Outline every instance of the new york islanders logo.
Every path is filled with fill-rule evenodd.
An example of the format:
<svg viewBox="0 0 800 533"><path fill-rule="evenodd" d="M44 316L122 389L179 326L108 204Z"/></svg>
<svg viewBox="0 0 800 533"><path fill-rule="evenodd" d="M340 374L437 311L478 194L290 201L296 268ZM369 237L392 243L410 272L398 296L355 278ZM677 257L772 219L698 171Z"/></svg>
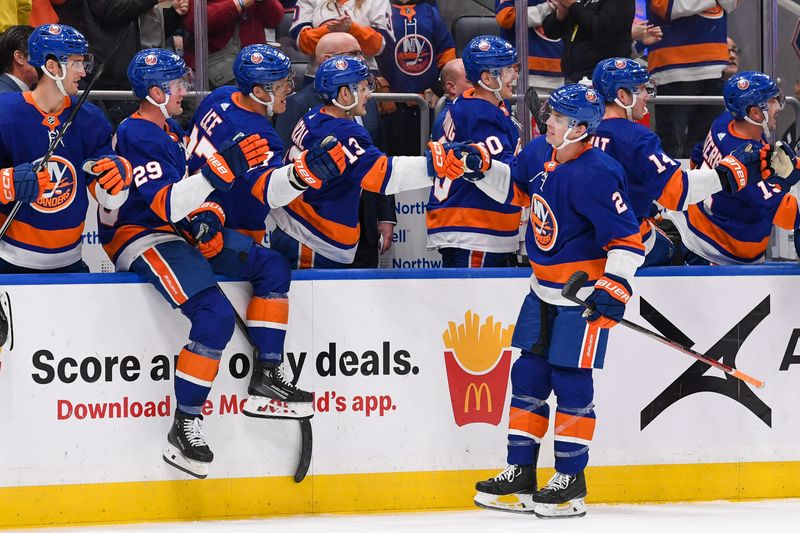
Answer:
<svg viewBox="0 0 800 533"><path fill-rule="evenodd" d="M750 86L749 80L745 79L746 78L742 78L738 80L736 84L738 89L743 90L741 91L747 90Z"/></svg>
<svg viewBox="0 0 800 533"><path fill-rule="evenodd" d="M147 54L144 59L145 64L149 66L152 66L158 63L158 57L153 53L149 54Z"/></svg>
<svg viewBox="0 0 800 533"><path fill-rule="evenodd" d="M623 59L619 58L621 59L616 59L614 62L615 67L619 69L623 69L627 67L627 62Z"/></svg>
<svg viewBox="0 0 800 533"><path fill-rule="evenodd" d="M337 70L341 70L343 71L347 69L348 68L348 64L346 60L342 59L338 59L334 62L334 66Z"/></svg>
<svg viewBox="0 0 800 533"><path fill-rule="evenodd" d="M431 42L424 36L417 34L403 36L397 43L395 49L395 58L396 64L399 70L404 73L411 76L418 76L423 74L428 71L432 64L433 50Z"/></svg>
<svg viewBox="0 0 800 533"><path fill-rule="evenodd" d="M47 30L51 35L59 35L62 31L61 25L57 25L53 24L55 25L50 25Z"/></svg>
<svg viewBox="0 0 800 533"><path fill-rule="evenodd" d="M256 65L262 63L264 59L263 55L259 52L254 52L250 57L251 62Z"/></svg>
<svg viewBox="0 0 800 533"><path fill-rule="evenodd" d="M720 19L724 14L723 8L717 5L699 14L701 17L709 19Z"/></svg>
<svg viewBox="0 0 800 533"><path fill-rule="evenodd" d="M486 40L481 40L477 45L479 50L484 51L488 51L491 47L490 43Z"/></svg>
<svg viewBox="0 0 800 533"><path fill-rule="evenodd" d="M585 94L585 96L586 100L592 103L596 102L597 100L597 95L595 91L593 90L587 90Z"/></svg>
<svg viewBox="0 0 800 533"><path fill-rule="evenodd" d="M538 247L543 251L548 251L552 249L556 242L558 234L558 226L554 215L550 207L543 197L537 194L533 194L532 198L530 220L534 239Z"/></svg>
<svg viewBox="0 0 800 533"><path fill-rule="evenodd" d="M49 188L39 200L31 205L34 210L44 213L50 213L60 211L67 208L75 199L77 192L77 177L75 168L69 160L53 154L46 165L52 180Z"/></svg>

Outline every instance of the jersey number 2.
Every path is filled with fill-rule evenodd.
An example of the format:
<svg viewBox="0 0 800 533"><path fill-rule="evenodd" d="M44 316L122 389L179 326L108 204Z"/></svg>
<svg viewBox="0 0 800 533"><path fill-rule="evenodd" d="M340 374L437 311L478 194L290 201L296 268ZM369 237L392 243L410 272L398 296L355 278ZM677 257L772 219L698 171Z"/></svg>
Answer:
<svg viewBox="0 0 800 533"><path fill-rule="evenodd" d="M625 212L628 208L624 202L620 192L613 193L611 198L615 205L618 214Z"/></svg>

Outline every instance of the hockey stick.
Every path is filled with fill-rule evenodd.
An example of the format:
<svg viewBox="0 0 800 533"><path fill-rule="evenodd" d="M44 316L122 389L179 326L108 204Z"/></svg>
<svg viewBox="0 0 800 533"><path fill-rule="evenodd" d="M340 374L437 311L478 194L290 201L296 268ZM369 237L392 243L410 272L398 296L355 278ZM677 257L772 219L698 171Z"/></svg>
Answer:
<svg viewBox="0 0 800 533"><path fill-rule="evenodd" d="M531 119L535 122L537 128L542 135L546 133L546 124L541 118L541 113L538 93L535 88L531 86L526 90L524 98L525 104L531 115ZM509 114L509 116L516 127L522 132L525 128L513 114Z"/></svg>
<svg viewBox="0 0 800 533"><path fill-rule="evenodd" d="M13 349L14 345L13 324L13 320L10 301L10 295L4 291L0 294L0 356L8 343L8 351ZM0 366L2 365L2 361L0 361Z"/></svg>
<svg viewBox="0 0 800 533"><path fill-rule="evenodd" d="M58 145L73 122L78 112L88 97L91 90L96 82L102 74L106 64L116 53L130 32L133 27L133 23L131 23L120 39L115 47L102 63L99 66L94 76L76 103L67 119L57 134L53 139L50 144L47 151L35 168L35 172L41 171L49 161ZM15 202L14 206L0 228L0 240L2 240L9 227L17 215L22 206L22 202Z"/></svg>
<svg viewBox="0 0 800 533"><path fill-rule="evenodd" d="M637 332L647 336L670 347L738 379L758 389L765 387L764 381L753 377L741 371L689 348L678 342L622 318L619 323ZM579 289L583 287L588 279L588 273L581 271L576 271L570 277L563 287L561 292L562 296L590 311L595 311L595 305L582 300L576 296Z"/></svg>

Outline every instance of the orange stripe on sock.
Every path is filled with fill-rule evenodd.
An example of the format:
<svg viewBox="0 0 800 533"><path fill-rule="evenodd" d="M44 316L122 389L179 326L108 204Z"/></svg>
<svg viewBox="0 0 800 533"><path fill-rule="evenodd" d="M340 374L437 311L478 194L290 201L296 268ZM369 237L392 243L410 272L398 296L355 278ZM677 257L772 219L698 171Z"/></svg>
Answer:
<svg viewBox="0 0 800 533"><path fill-rule="evenodd" d="M509 416L509 429L521 431L533 435L539 439L543 438L547 431L548 427L548 418L532 412L511 406Z"/></svg>
<svg viewBox="0 0 800 533"><path fill-rule="evenodd" d="M309 269L313 267L313 257L314 253L312 249L305 245L301 243L300 246L300 252L298 262L298 269Z"/></svg>
<svg viewBox="0 0 800 533"><path fill-rule="evenodd" d="M272 322L284 324L288 323L289 309L288 299L284 298L271 298L253 297L251 300L247 310L247 320L251 320Z"/></svg>
<svg viewBox="0 0 800 533"><path fill-rule="evenodd" d="M592 440L596 422L594 418L585 417L572 415L560 412L556 412L555 427L555 436L573 437L589 441Z"/></svg>
<svg viewBox="0 0 800 533"><path fill-rule="evenodd" d="M199 355L183 347L179 355L176 370L203 381L209 382L213 382L217 374L220 361Z"/></svg>

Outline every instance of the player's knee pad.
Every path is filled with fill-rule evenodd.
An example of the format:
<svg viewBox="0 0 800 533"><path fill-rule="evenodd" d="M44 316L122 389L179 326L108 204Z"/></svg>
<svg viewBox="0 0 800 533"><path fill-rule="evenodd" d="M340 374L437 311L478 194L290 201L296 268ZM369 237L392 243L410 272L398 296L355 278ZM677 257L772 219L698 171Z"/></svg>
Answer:
<svg viewBox="0 0 800 533"><path fill-rule="evenodd" d="M593 403L593 379L591 369L574 368L560 367L554 366L552 373L552 386L557 398L558 405L570 409L582 409Z"/></svg>
<svg viewBox="0 0 800 533"><path fill-rule="evenodd" d="M212 287L201 292L192 297L181 306L181 310L191 323L189 339L212 349L223 350L232 337L235 325L234 310L230 302L217 287Z"/></svg>
<svg viewBox="0 0 800 533"><path fill-rule="evenodd" d="M285 257L271 249L260 246L255 246L249 251L248 266L249 274L247 278L252 283L254 295L267 298L277 295L285 295L289 292L291 280L291 270L288 262Z"/></svg>

